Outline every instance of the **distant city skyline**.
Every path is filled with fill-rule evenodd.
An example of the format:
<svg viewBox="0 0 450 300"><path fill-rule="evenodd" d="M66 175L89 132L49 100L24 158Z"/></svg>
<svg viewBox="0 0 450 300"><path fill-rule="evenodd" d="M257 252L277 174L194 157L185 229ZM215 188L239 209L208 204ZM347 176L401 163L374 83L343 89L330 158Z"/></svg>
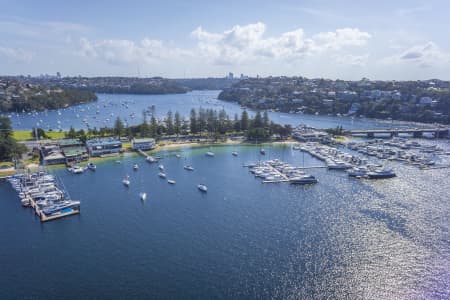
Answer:
<svg viewBox="0 0 450 300"><path fill-rule="evenodd" d="M98 1L66 3L59 1L0 1L0 65L1 75L34 75L59 73L63 76L160 76L169 78L224 77L231 72L238 78L241 73L250 76L305 76L311 78L321 77L333 79L356 80L365 77L376 80L419 80L436 78L450 80L450 39L443 34L450 23L448 16L450 5L447 1L347 1L228 1L224 2L202 1L132 1L128 2L110 1L102 3Z"/></svg>

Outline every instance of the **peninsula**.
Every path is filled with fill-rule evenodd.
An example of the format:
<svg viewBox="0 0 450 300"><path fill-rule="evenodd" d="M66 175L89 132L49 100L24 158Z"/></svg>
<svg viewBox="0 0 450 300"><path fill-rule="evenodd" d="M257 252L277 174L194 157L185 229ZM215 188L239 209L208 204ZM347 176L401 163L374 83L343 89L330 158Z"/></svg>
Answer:
<svg viewBox="0 0 450 300"><path fill-rule="evenodd" d="M434 123L432 122L450 124L450 82L436 79L420 81L375 81L364 78L358 81L333 80L320 78L316 79L310 79L303 77L271 77L261 78L262 77L244 79L235 83L229 88L223 90L217 97L221 100L238 102L240 105L259 110L273 109L284 112L329 115L363 116L372 118Z"/></svg>

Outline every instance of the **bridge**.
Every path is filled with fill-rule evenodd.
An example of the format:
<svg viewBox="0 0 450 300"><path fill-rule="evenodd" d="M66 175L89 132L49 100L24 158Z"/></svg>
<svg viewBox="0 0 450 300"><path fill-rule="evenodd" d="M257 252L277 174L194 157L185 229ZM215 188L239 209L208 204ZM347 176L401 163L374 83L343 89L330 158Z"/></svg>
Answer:
<svg viewBox="0 0 450 300"><path fill-rule="evenodd" d="M395 128L397 129L379 129L357 130L352 130L346 131L347 134L354 135L365 135L369 138L373 138L377 135L381 134L385 135L387 134L393 137L397 136L400 134L410 134L414 137L418 138L422 137L424 133L433 133L435 138L445 138L449 137L450 127L439 127L437 128L407 128L401 129Z"/></svg>

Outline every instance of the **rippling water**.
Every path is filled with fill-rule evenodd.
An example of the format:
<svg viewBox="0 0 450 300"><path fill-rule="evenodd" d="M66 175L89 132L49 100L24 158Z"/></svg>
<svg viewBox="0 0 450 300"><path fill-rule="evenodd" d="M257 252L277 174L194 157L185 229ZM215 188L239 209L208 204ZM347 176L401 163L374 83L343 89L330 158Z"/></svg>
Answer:
<svg viewBox="0 0 450 300"><path fill-rule="evenodd" d="M189 118L190 109L209 108L219 110L224 108L232 119L235 113L240 115L242 111L241 107L234 103L216 100L220 91L193 91L185 94L151 95L98 94L98 101L71 107L65 109L33 113L9 113L14 128L26 130L36 127L55 130L67 130L72 126L76 129L87 129L87 122L91 128L112 127L117 116L130 125L135 125L143 122L142 111L148 110L150 106L155 105L155 115L159 118L166 117L168 111L178 111L182 116ZM339 125L347 129L360 129L373 128L400 127L408 126L407 123L395 121L385 121L345 117L304 115L272 112L268 114L274 122L282 124L289 124L296 126L302 123L318 128L334 128ZM415 127L426 126L416 124Z"/></svg>
<svg viewBox="0 0 450 300"><path fill-rule="evenodd" d="M5 182L0 183L0 267L0 298L65 298L149 298L322 299L449 299L450 274L449 169L422 171L396 162L391 164L399 176L390 180L368 181L348 178L343 172L312 168L309 172L318 178L319 183L311 186L294 186L286 184L263 184L242 167L243 162L260 160L259 148L251 146L223 146L212 148L216 154L215 158L205 157L206 148L184 148L180 151L161 151L168 177L178 181L174 187L158 177L157 164L147 164L140 156L126 156L119 165L113 160L99 163L96 171L74 176L63 169L53 169L62 178L73 199L82 200L82 214L42 224L29 209L22 208L11 187ZM318 166L320 162L287 146L267 146L265 159L278 158L298 166ZM127 190L120 181L128 173L131 178L131 186ZM208 191L205 195L195 188L199 182L207 183ZM182 168L185 163L193 164L195 171L190 173ZM138 198L141 191L149 193L144 203ZM134 163L141 165L138 171L131 170ZM235 150L240 151L237 158L230 154ZM180 153L184 158L175 158L175 153Z"/></svg>

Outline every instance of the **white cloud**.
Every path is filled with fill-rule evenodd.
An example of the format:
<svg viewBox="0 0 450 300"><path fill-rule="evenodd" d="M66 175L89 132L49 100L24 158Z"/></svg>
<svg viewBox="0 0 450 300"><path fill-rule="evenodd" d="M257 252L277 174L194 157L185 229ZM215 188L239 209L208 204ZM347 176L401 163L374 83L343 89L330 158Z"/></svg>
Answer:
<svg viewBox="0 0 450 300"><path fill-rule="evenodd" d="M433 42L430 41L422 45L416 45L409 48L398 54L383 59L382 62L388 64L404 64L408 63L417 65L421 67L428 67L434 65L444 64L450 62L450 54L446 52L439 47Z"/></svg>
<svg viewBox="0 0 450 300"><path fill-rule="evenodd" d="M356 66L366 66L368 61L369 55L370 54L358 55L345 54L343 55L335 55L334 58L335 60L338 64Z"/></svg>
<svg viewBox="0 0 450 300"><path fill-rule="evenodd" d="M27 63L31 61L33 56L33 53L19 48L12 48L4 47L0 46L0 56L4 57L8 60L17 63Z"/></svg>
<svg viewBox="0 0 450 300"><path fill-rule="evenodd" d="M200 55L216 64L237 64L255 61L255 60L271 58L280 59L298 59L303 57L321 52L330 51L336 51L349 46L360 47L366 45L371 36L368 32L363 32L356 28L348 28L338 29L332 32L321 32L311 37L307 37L302 28L283 33L276 37L264 37L266 30L266 24L259 22L242 26L236 25L222 33L213 33L205 31L201 26L194 30L190 35L199 41L197 45Z"/></svg>
<svg viewBox="0 0 450 300"><path fill-rule="evenodd" d="M154 63L166 59L174 59L189 55L190 53L177 48L173 48L165 46L162 41L145 38L138 43L130 40L122 39L110 39L91 42L85 38L80 38L80 47L78 53L80 55L87 58L97 58L105 61L111 64L145 63Z"/></svg>
<svg viewBox="0 0 450 300"><path fill-rule="evenodd" d="M313 37L319 47L327 49L338 50L344 47L349 46L364 46L371 37L370 33L363 32L356 28L345 28L339 29L333 32L326 32L317 34Z"/></svg>

